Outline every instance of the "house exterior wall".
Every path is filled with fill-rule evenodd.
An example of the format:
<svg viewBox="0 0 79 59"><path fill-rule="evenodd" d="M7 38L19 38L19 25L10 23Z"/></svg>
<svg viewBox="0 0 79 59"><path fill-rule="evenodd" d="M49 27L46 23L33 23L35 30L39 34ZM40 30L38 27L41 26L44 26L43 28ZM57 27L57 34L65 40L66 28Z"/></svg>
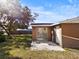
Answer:
<svg viewBox="0 0 79 59"><path fill-rule="evenodd" d="M37 34L36 34L38 30L36 29L41 28L47 28L48 30L48 40L51 41L52 39L52 35L51 30L52 32L52 27L48 26L50 27L46 26L48 27L44 26L32 26L32 40L37 40Z"/></svg>
<svg viewBox="0 0 79 59"><path fill-rule="evenodd" d="M63 40L62 41L63 47L72 48L79 48L79 23L63 23L62 25L61 23L62 32L62 36Z"/></svg>

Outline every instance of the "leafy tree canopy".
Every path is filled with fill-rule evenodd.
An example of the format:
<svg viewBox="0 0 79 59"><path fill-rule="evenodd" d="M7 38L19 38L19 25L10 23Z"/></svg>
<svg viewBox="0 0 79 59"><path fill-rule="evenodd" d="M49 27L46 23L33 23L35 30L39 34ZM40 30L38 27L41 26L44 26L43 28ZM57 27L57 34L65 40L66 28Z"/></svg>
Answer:
<svg viewBox="0 0 79 59"><path fill-rule="evenodd" d="M10 32L15 30L19 27L16 26L19 24L26 25L28 28L29 24L29 23L33 22L33 19L34 21L37 15L36 12L34 16L33 14L32 16L31 11L27 6L23 7L21 5L19 2L21 0L0 0L0 27L4 29L9 36L10 34Z"/></svg>

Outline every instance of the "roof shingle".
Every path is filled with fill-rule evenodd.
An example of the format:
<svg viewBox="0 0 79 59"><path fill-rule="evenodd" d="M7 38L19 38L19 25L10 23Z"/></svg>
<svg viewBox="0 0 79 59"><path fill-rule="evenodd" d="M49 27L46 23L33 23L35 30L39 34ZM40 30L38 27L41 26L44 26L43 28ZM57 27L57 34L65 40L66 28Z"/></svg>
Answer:
<svg viewBox="0 0 79 59"><path fill-rule="evenodd" d="M79 23L79 17L74 17L76 18L68 19L67 20L60 22L63 23Z"/></svg>

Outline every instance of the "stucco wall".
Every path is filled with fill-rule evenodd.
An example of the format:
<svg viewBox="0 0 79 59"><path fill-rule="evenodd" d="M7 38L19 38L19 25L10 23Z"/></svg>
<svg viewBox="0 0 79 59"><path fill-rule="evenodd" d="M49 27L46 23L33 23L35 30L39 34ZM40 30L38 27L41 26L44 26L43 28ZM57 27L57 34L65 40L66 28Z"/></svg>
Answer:
<svg viewBox="0 0 79 59"><path fill-rule="evenodd" d="M58 43L61 47L62 45L62 30L60 26L59 24L59 26L55 26L54 31L55 31L55 35L56 43Z"/></svg>

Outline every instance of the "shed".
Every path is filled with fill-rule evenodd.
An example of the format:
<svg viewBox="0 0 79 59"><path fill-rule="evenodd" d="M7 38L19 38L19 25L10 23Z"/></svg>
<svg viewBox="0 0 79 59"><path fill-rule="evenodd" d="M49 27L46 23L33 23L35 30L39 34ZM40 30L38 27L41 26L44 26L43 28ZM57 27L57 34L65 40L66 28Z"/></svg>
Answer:
<svg viewBox="0 0 79 59"><path fill-rule="evenodd" d="M34 23L30 24L32 25L32 39L33 41L37 40L44 41L52 41L52 23Z"/></svg>

